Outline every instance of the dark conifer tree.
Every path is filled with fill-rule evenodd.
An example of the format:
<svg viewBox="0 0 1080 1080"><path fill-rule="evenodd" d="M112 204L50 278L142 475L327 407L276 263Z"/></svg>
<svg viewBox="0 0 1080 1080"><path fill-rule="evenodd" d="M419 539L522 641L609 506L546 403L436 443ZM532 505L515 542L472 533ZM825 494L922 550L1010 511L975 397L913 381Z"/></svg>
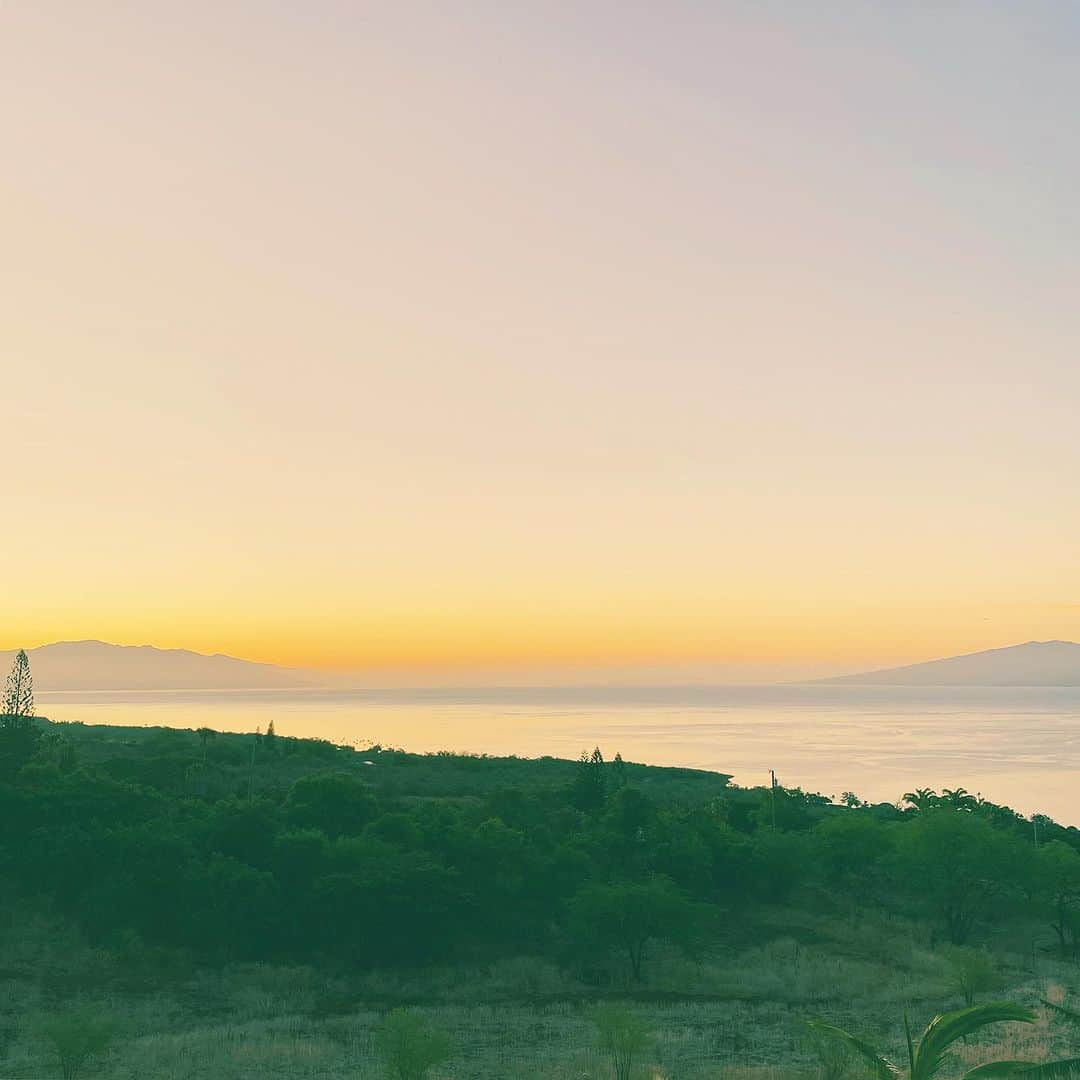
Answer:
<svg viewBox="0 0 1080 1080"><path fill-rule="evenodd" d="M617 752L612 762L612 785L613 789L617 790L623 787L628 783L625 763L621 756L621 753Z"/></svg>
<svg viewBox="0 0 1080 1080"><path fill-rule="evenodd" d="M37 751L40 741L40 731L34 720L34 703L32 679L29 660L25 650L20 650L16 656L11 672L8 677L0 715L0 780L12 780Z"/></svg>
<svg viewBox="0 0 1080 1080"><path fill-rule="evenodd" d="M599 810L605 804L607 789L603 757L598 747L590 754L583 752L580 761L578 772L571 786L570 799L574 806L583 811L588 812Z"/></svg>
<svg viewBox="0 0 1080 1080"><path fill-rule="evenodd" d="M8 678L4 698L3 715L8 718L28 718L34 715L33 683L29 660L25 650L19 650Z"/></svg>

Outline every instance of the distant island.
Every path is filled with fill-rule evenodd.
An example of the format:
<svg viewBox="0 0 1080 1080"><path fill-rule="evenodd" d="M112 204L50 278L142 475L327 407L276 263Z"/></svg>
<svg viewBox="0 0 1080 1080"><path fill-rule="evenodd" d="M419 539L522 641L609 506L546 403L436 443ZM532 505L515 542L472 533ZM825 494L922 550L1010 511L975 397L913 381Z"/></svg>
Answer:
<svg viewBox="0 0 1080 1080"><path fill-rule="evenodd" d="M1080 644L1066 641L1032 641L1022 644L898 667L818 680L819 685L913 686L1080 686Z"/></svg>
<svg viewBox="0 0 1080 1080"><path fill-rule="evenodd" d="M59 642L28 650L38 692L301 689L332 685L341 680L322 673L252 661L221 654L209 655L182 649L163 649L150 645L128 646L93 640ZM1032 641L1022 644L902 666L813 680L812 685L1008 687L1012 686L1080 686L1080 644L1067 641ZM16 651L0 651L0 671L10 669Z"/></svg>
<svg viewBox="0 0 1080 1080"><path fill-rule="evenodd" d="M96 691L119 690L248 689L298 688L315 685L315 680L302 671L220 655L207 655L180 649L161 649L151 646L122 646L94 640L55 643L28 650L37 690L42 692L83 690ZM15 651L0 652L0 671L8 671L15 656Z"/></svg>

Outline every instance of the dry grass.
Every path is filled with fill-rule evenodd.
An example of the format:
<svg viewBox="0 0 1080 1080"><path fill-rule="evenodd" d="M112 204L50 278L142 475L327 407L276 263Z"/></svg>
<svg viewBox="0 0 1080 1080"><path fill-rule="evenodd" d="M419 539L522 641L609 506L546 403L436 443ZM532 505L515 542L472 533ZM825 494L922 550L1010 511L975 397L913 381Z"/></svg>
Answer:
<svg viewBox="0 0 1080 1080"><path fill-rule="evenodd" d="M374 1078L380 1075L373 1034L383 1012L393 1000L415 1000L420 1013L454 1036L459 1052L431 1080L607 1080L611 1070L596 1050L588 1010L597 995L546 959L517 958L476 969L326 977L310 968L239 965L215 971L177 971L133 984L107 952L91 949L48 919L1 931L5 961L0 979L0 1077L24 1080L57 1075L46 1049L34 1034L34 1016L85 1001L116 1018L121 1028L113 1050L86 1075L101 1080L229 1080ZM907 1009L916 1024L960 1003L949 979L947 957L930 949L922 929L897 919L846 920L771 913L733 939L757 937L757 943L722 946L695 958L657 949L649 973L653 999L634 1002L655 1032L639 1080L810 1080L815 1075L799 1038L796 1019L812 1013L860 1032L898 1056L901 1016ZM959 1047L958 1058L969 1066L1003 1056L1040 1060L1080 1053L1080 1031L1044 1015L1036 1026L1005 1026ZM1080 999L1079 969L1040 955L1033 971L1032 955L997 953L1006 988L1000 996L1031 1003L1045 996L1068 1002ZM327 1001L351 1003L344 1016L322 1006Z"/></svg>

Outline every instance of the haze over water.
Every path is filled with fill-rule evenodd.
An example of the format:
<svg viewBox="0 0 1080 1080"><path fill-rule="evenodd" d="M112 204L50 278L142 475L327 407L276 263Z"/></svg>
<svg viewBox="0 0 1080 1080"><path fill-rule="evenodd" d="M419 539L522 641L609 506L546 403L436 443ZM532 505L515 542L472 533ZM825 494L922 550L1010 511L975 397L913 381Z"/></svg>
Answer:
<svg viewBox="0 0 1080 1080"><path fill-rule="evenodd" d="M767 783L772 768L783 785L838 796L847 789L875 801L894 801L915 787L963 787L1026 813L1045 812L1064 824L1080 824L1080 800L1076 795L1080 766L1080 687L929 688L807 686L727 687L215 691L39 693L39 711L54 720L139 726L208 727L233 731L264 730L272 719L279 734L322 738L362 745L400 746L413 751L451 750L482 753L573 757L597 744L608 759L618 751L628 760L727 771L740 786Z"/></svg>

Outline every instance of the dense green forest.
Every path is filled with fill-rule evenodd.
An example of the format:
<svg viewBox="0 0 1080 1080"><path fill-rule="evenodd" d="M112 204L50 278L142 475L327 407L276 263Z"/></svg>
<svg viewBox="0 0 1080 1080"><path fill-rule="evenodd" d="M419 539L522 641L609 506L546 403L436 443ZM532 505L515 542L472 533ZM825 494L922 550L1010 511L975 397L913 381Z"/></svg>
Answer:
<svg viewBox="0 0 1080 1080"><path fill-rule="evenodd" d="M738 789L722 774L605 761L598 750L576 762L408 753L379 747L358 750L315 740L183 730L94 727L38 721L38 737L4 758L0 781L0 835L5 879L22 894L74 920L92 941L128 948L183 950L201 961L269 960L312 963L337 969L410 968L438 961L469 962L522 952L552 957L595 985L648 982L650 942L662 940L689 947L750 906L792 902L823 910L883 910L928 921L935 941L961 946L1022 915L1043 920L1063 955L1076 956L1080 934L1080 831L1043 818L1034 821L962 790L909 793L901 805L865 805L850 793L843 804L795 789Z"/></svg>
<svg viewBox="0 0 1080 1080"><path fill-rule="evenodd" d="M649 1076L706 1076L736 1064L809 1069L814 1041L791 1026L804 1013L885 1028L895 1002L926 1012L968 1001L994 987L1035 1004L1048 990L1038 973L1069 990L1080 947L1080 831L1042 818L1034 820L961 790L908 792L897 804L868 805L849 792L839 802L795 789L735 788L724 774L638 765L592 752L577 762L358 749L280 735L85 726L11 714L0 720L0 864L6 924L0 1075L48 1075L40 1015L110 1014L117 1025L151 1001L168 1002L158 1020L136 1022L128 1038L175 1037L215 1017L264 1024L258 1039L317 1040L363 1016L363 1037L342 1053L354 1064L312 1071L286 1064L168 1067L168 1075L374 1075L387 1010L410 1005L392 1023L418 1023L422 1010L473 1009L435 1024L456 1038L440 1076L498 1076L490 1042L499 1023L533 1025L537 1046L513 1066L520 1076L612 1076L596 1004L634 1008L606 1023L647 1022L640 1059L662 1061L663 1027L677 1015L682 1030L706 1031L711 1009L744 1014L736 1034L701 1041L682 1065L677 1053ZM124 1064L119 1034L86 1067L153 1076L155 1066ZM487 1034L470 1049L468 1035L485 1007ZM230 1013L245 994L263 1002L263 1011ZM435 1038L425 1027L404 1039Z"/></svg>

